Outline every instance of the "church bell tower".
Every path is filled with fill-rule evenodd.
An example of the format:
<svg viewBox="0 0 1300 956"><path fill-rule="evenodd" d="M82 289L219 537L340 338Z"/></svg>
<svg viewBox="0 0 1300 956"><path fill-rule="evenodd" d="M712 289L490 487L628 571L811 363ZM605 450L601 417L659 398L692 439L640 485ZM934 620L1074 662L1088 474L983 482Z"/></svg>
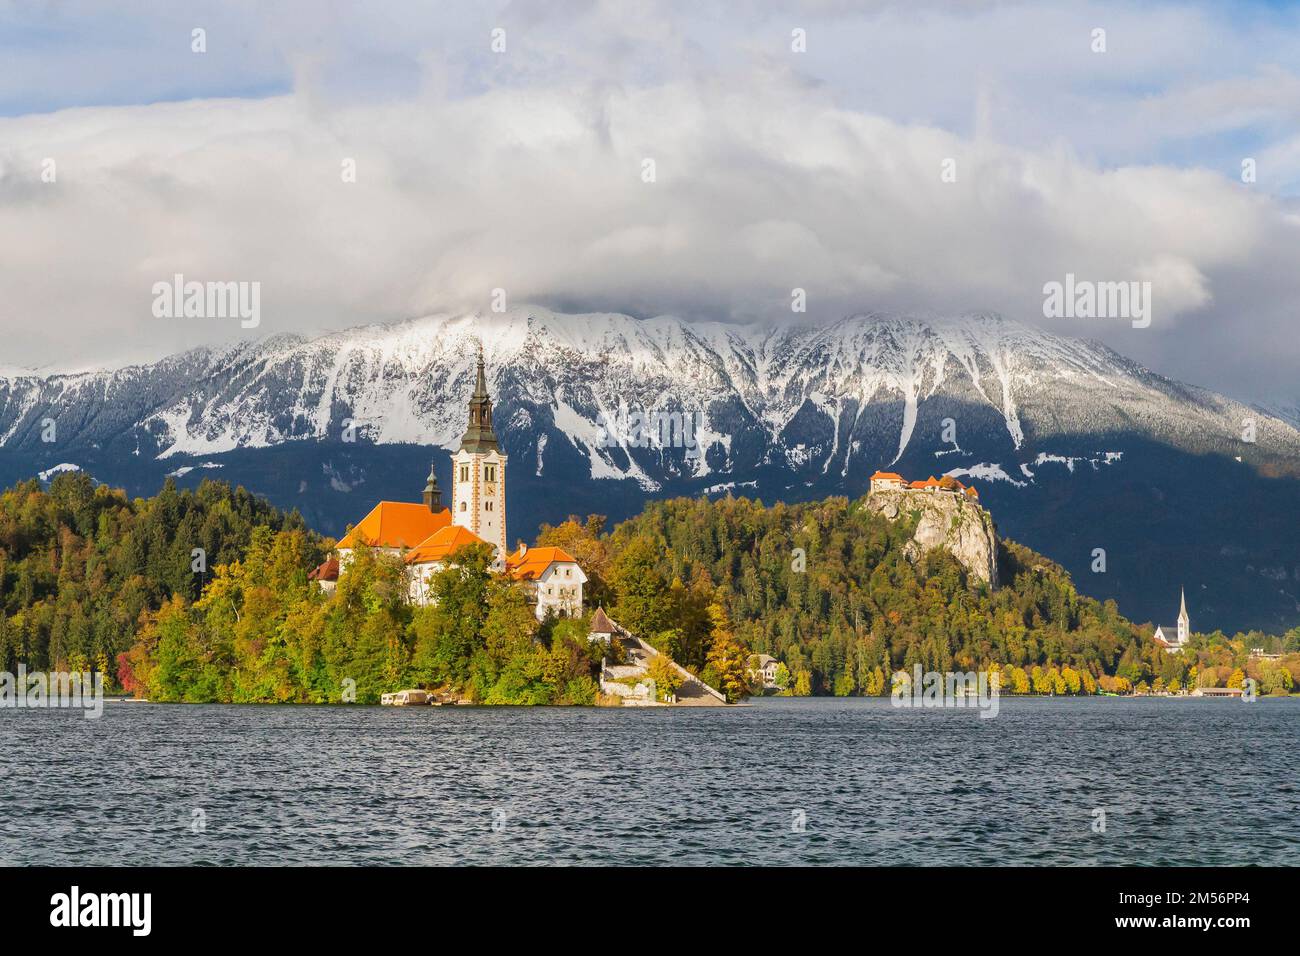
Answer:
<svg viewBox="0 0 1300 956"><path fill-rule="evenodd" d="M468 405L469 421L458 451L452 455L453 477L451 510L453 523L464 527L496 547L498 560L503 561L506 556L505 468L508 457L501 453L493 427L493 403L487 390L482 343L478 350L476 385Z"/></svg>

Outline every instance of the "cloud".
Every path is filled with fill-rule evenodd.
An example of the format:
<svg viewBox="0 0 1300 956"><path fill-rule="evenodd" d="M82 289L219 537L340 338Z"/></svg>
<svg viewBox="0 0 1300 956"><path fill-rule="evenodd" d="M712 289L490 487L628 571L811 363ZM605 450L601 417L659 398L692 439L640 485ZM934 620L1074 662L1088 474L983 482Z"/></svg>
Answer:
<svg viewBox="0 0 1300 956"><path fill-rule="evenodd" d="M788 14L778 5L756 4L740 19L674 19L593 2L560 9L510 5L482 14L462 8L434 38L416 13L401 31L380 14L349 44L343 23L326 22L284 47L290 94L81 108L0 119L0 328L12 334L0 363L70 364L133 357L246 334L235 322L154 319L150 287L178 272L190 279L262 282L262 333L313 331L446 309L486 309L497 287L515 303L705 318L789 320L792 288L806 289L810 316L825 319L868 309L946 312L986 309L1102 340L1164 373L1248 396L1300 360L1290 307L1300 292L1300 226L1294 208L1265 182L1245 186L1225 164L1162 160L1163 146L1230 129L1266 130L1295 111L1296 78L1276 65L1241 64L1239 75L1180 82L1187 55L1176 43L1211 44L1216 23L1208 13L1095 6L1080 14L993 5L920 13L948 84L968 65L973 81L949 89L903 61L923 33L888 4L870 22L833 4ZM1149 330L1122 321L1044 320L1041 287L1070 273L1098 281L1151 279L1156 312ZM838 49L856 36L871 48L853 81L835 56L805 62L788 53L789 24L807 20L814 44ZM1115 58L1089 80L1086 44L1073 52L1095 15L1105 17ZM1281 138L1260 151L1261 169L1295 163L1296 148ZM277 73L256 51L281 45L264 36L242 56L271 85ZM403 68L370 72L355 57L359 50L380 50ZM1063 74L1035 93L1027 70L1056 59ZM508 53L494 59L486 44L491 23L508 23ZM1044 110L1085 104L1049 135ZM1226 60L1235 61L1246 39L1218 35ZM298 21L285 15L268 29L279 39ZM476 55L436 55L473 39ZM44 159L56 161L57 182L41 181ZM1149 63L1130 50L1135 36L1146 38ZM1101 147L1108 128L1133 139ZM947 159L955 162L956 182L940 177ZM356 182L341 175L346 160L355 161ZM1019 49L1025 61L997 68ZM347 75L369 77L360 92Z"/></svg>

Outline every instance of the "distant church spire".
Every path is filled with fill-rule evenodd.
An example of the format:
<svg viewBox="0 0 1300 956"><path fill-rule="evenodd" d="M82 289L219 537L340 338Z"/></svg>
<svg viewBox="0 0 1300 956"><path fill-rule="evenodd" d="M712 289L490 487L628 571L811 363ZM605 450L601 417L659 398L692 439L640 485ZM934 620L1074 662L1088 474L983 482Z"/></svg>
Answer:
<svg viewBox="0 0 1300 956"><path fill-rule="evenodd" d="M477 372L475 390L469 402L469 421L467 429L462 438L461 449L473 453L482 453L499 448L492 424L492 401L487 390L482 344L480 340L478 349Z"/></svg>
<svg viewBox="0 0 1300 956"><path fill-rule="evenodd" d="M1180 588L1180 611L1176 626L1178 643L1181 645L1187 643L1190 637L1190 622L1186 607L1185 596L1185 589Z"/></svg>

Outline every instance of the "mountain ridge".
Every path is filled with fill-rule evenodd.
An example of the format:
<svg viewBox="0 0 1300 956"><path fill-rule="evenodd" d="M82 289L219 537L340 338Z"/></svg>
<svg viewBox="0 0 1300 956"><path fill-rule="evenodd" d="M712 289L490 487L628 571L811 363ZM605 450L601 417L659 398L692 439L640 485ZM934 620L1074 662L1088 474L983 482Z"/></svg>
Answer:
<svg viewBox="0 0 1300 956"><path fill-rule="evenodd" d="M983 312L935 321L883 313L858 313L825 325L757 326L687 322L669 317L638 319L614 313L564 314L525 306L505 314L435 315L332 332L312 338L284 333L222 347L199 347L154 362L95 371L0 376L0 448L22 442L23 404L13 393L45 388L44 402L29 397L26 406L52 405L91 386L109 395L143 378L181 377L168 399L155 401L140 422L159 442L158 455L199 454L327 435L342 428L336 409L347 408L375 443L405 442L450 447L458 435L458 409L440 393L470 381L476 340L482 339L492 388L502 393L504 370L557 357L592 365L593 356L628 352L633 358L622 370L665 384L685 360L695 361L694 389L640 391L643 405L692 399L702 407L720 399L712 386L725 385L775 441L805 403L856 402L859 410L880 397L896 394L904 400L897 452L882 464L896 462L909 444L917 400L933 397L948 382L950 365L964 371L970 394L1002 414L1015 448L1025 441L1018 413L1025 396L1050 369L1060 378L1122 394L1123 386L1140 385L1139 392L1187 401L1205 411L1257 417L1288 457L1300 456L1300 432L1282 419L1207 390L1165 378L1095 341L1067 338ZM303 376L292 418L282 428L249 401L269 375L292 377L297 365ZM222 402L194 402L191 391L224 375ZM538 394L535 381L525 390L532 401L546 397L557 412L577 388L552 387L548 396ZM366 402L365 388L386 392L382 410ZM449 347L430 347L430 339L461 339ZM239 373L260 366L252 379ZM597 397L597 410L612 410Z"/></svg>
<svg viewBox="0 0 1300 956"><path fill-rule="evenodd" d="M1300 432L1285 421L1208 390L1165 378L1099 343L1062 336L985 312L938 319L866 311L821 325L746 326L605 313L567 314L526 306L500 313L440 314L310 336L284 334L179 353L156 362L68 374L0 376L0 479L11 482L66 463L81 465L101 480L151 494L166 475L193 482L214 467L335 535L363 512L359 498L417 498L431 456L437 470L462 433L478 343L482 340L508 471L511 533L531 538L538 523L589 510L626 518L648 497L733 492L784 500L865 492L869 473L884 466L920 478L948 473L980 484L981 498L1014 535L1088 581L1091 534L1099 547L1149 558L1133 564L1142 581L1097 575L1092 589L1159 612L1154 592L1176 584L1161 577L1194 566L1211 594L1231 577L1232 600L1216 609L1235 622L1275 622L1300 615L1300 548L1267 529L1250 527L1261 508L1283 525L1295 515ZM675 413L694 424L690 439L663 447L629 441L608 425L633 411ZM52 419L57 440L41 441ZM1249 419L1255 441L1242 440Z"/></svg>

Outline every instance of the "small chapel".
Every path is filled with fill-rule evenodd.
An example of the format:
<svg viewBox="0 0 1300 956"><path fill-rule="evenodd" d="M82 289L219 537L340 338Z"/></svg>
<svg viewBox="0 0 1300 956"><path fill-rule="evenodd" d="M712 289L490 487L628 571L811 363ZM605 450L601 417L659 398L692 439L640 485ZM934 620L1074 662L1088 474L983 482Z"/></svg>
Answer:
<svg viewBox="0 0 1300 956"><path fill-rule="evenodd" d="M324 591L333 592L340 575L345 575L354 549L360 545L401 557L405 564L410 602L417 604L431 603L430 578L453 562L453 555L466 545L491 544L496 556L495 567L522 583L539 621L550 615L569 617L583 614L583 585L588 579L573 557L559 547L529 547L521 541L513 554L507 551L506 524L506 469L509 458L501 451L493 425L493 403L487 387L484 357L481 344L478 352L475 388L468 405L468 423L457 450L452 453L452 486L449 506L445 506L432 466L420 502L381 501L337 543L337 553L309 575Z"/></svg>

